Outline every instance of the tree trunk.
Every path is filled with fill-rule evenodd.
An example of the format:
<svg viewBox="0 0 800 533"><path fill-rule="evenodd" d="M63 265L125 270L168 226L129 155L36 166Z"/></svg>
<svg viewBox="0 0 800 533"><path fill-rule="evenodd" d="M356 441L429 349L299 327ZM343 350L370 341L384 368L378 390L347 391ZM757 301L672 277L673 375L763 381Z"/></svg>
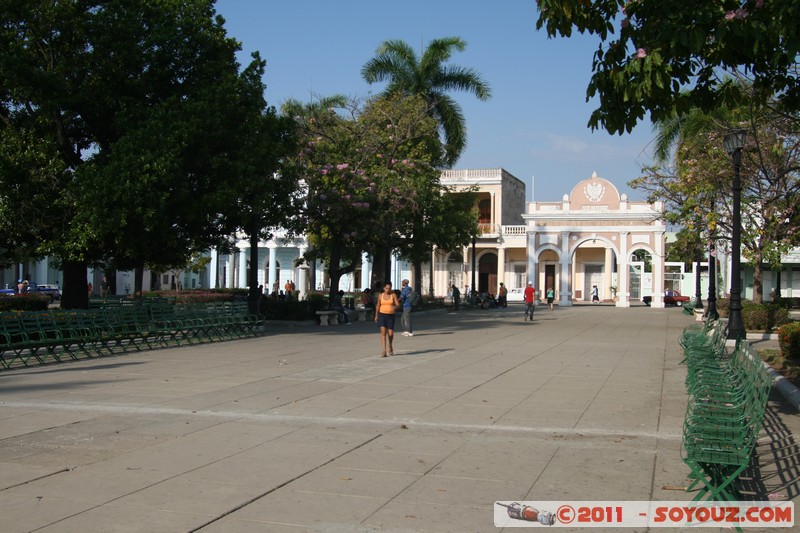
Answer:
<svg viewBox="0 0 800 533"><path fill-rule="evenodd" d="M331 254L327 266L330 285L329 292L330 303L333 303L335 297L338 293L339 287L339 282L342 274L340 269L341 255L341 246L337 243L333 243L331 250Z"/></svg>
<svg viewBox="0 0 800 533"><path fill-rule="evenodd" d="M759 304L763 302L763 272L761 260L758 256L754 262L753 275L753 302ZM744 293L744 283L742 283L742 293Z"/></svg>
<svg viewBox="0 0 800 533"><path fill-rule="evenodd" d="M111 269L109 270L104 270L104 274L108 281L109 287L108 294L113 295L117 294L116 269Z"/></svg>
<svg viewBox="0 0 800 533"><path fill-rule="evenodd" d="M135 266L134 273L134 297L141 297L143 293L144 262L142 261Z"/></svg>
<svg viewBox="0 0 800 533"><path fill-rule="evenodd" d="M88 300L86 263L79 261L63 261L63 281L61 307L65 309L88 309Z"/></svg>
<svg viewBox="0 0 800 533"><path fill-rule="evenodd" d="M421 295L422 291L422 264L418 262L413 264L413 286Z"/></svg>
<svg viewBox="0 0 800 533"><path fill-rule="evenodd" d="M371 288L380 287L381 289L387 279L383 270L385 262L384 259L384 255L385 249L381 246L377 246L375 252L372 263L371 282Z"/></svg>
<svg viewBox="0 0 800 533"><path fill-rule="evenodd" d="M250 243L250 251L249 255L250 267L248 274L248 284L249 288L248 297L248 309L251 314L256 315L260 314L260 294L258 290L258 230L257 223L253 223L251 226L249 239ZM246 265L241 266L246 268Z"/></svg>

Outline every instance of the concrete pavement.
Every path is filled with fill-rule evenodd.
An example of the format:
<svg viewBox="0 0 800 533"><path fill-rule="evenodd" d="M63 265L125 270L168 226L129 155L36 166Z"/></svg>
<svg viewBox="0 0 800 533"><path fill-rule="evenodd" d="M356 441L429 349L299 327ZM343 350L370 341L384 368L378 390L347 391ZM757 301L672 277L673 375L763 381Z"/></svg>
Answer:
<svg viewBox="0 0 800 533"><path fill-rule="evenodd" d="M122 532L493 531L494 500L690 500L693 494L682 491L689 471L680 458L680 440L686 399L678 340L681 330L693 320L676 309L577 307L548 311L539 305L534 323L523 322L521 305L502 310L415 313L413 338L395 336L395 357L380 359L380 342L374 323L356 322L352 327L276 329L262 338L164 350L0 373L0 529L4 532ZM800 499L800 416L774 397L748 483L756 498Z"/></svg>

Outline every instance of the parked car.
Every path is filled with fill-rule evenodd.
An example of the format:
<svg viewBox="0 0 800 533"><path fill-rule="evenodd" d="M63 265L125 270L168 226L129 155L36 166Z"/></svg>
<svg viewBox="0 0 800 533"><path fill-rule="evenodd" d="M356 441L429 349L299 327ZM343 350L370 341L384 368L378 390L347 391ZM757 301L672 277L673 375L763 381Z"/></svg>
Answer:
<svg viewBox="0 0 800 533"><path fill-rule="evenodd" d="M690 297L681 295L680 291L672 290L666 290L664 294L664 301L665 305L682 305L682 304L690 301Z"/></svg>
<svg viewBox="0 0 800 533"><path fill-rule="evenodd" d="M49 284L37 284L33 281L29 286L29 292L37 292L41 294L49 295L51 299L51 302L61 299L61 293L59 288L57 285Z"/></svg>

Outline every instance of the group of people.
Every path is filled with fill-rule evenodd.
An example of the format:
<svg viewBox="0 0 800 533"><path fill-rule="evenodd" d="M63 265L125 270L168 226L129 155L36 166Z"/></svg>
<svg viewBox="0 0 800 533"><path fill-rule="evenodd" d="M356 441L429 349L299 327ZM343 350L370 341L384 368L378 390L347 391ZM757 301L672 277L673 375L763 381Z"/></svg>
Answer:
<svg viewBox="0 0 800 533"><path fill-rule="evenodd" d="M285 289L279 290L279 284L277 281L273 283L272 291L268 293L264 292L264 285L258 285L258 290L262 298L268 298L280 300L287 300L296 299L298 295L293 281L288 280L284 286Z"/></svg>

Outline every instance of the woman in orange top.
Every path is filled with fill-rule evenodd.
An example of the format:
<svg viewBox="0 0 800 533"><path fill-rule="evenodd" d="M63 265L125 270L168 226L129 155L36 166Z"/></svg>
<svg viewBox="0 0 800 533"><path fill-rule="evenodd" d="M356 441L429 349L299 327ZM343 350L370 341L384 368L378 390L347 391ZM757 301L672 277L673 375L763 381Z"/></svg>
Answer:
<svg viewBox="0 0 800 533"><path fill-rule="evenodd" d="M387 357L387 336L388 340L389 355L394 355L392 343L393 342L395 311L401 305L397 296L392 290L392 282L385 282L383 293L378 296L376 304L375 322L379 324L381 335L382 353L382 357Z"/></svg>

